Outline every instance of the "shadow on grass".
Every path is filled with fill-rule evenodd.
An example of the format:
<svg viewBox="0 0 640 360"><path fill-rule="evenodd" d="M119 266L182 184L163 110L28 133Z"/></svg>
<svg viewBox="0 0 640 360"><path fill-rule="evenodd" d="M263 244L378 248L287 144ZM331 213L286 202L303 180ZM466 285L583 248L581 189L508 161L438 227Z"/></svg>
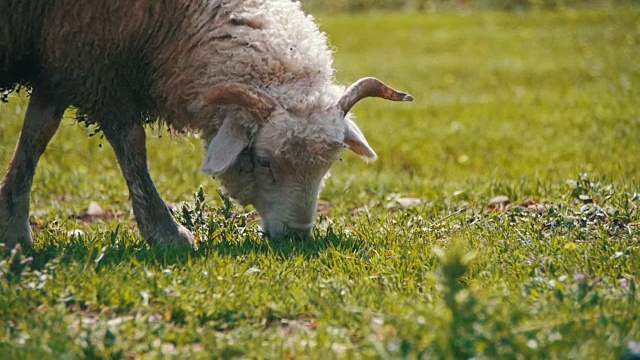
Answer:
<svg viewBox="0 0 640 360"><path fill-rule="evenodd" d="M335 232L332 228L321 232L316 230L312 237L304 240L266 239L256 235L226 234L200 243L198 249L168 247L162 248L150 248L138 234L132 231L120 232L117 227L113 231L77 236L72 236L56 231L44 232L36 241L36 245L32 248L24 250L24 256L33 258L29 266L34 270L40 270L53 261L64 263L70 262L85 263L87 267L94 267L97 271L104 267L108 268L123 263L132 263L142 265L155 265L160 266L181 265L215 256L236 258L252 254L264 254L283 259L301 256L308 259L316 258L329 249L334 249L341 252L362 249L363 240L346 235L341 232Z"/></svg>

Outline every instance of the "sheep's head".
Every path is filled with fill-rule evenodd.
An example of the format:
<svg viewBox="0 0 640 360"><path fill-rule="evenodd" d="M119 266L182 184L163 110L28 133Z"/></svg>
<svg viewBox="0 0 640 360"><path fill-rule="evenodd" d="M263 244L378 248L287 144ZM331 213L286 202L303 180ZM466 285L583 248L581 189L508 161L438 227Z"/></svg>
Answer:
<svg viewBox="0 0 640 360"><path fill-rule="evenodd" d="M208 95L192 105L192 110L198 111L219 103L234 104L245 108L256 120L260 127L254 133L231 115L227 116L215 135L208 139L207 153L201 170L220 179L230 195L242 203L254 205L261 216L263 229L269 236L288 235L308 235L313 227L319 191L331 165L339 156L341 150L346 147L365 159L374 160L376 155L357 126L351 119L349 112L352 106L364 97L378 97L396 101L412 101L412 96L394 90L375 78L365 78L352 85L336 104L320 112L302 117L284 109L275 99L262 91L244 84L228 83L216 86Z"/></svg>

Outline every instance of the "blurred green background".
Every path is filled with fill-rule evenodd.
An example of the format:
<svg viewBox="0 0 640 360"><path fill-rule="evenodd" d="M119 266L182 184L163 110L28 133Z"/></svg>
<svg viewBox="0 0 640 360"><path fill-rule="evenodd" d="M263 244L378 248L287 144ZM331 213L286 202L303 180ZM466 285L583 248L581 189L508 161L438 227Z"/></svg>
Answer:
<svg viewBox="0 0 640 360"><path fill-rule="evenodd" d="M367 11L397 11L444 12L472 11L477 10L500 10L515 11L538 10L554 10L571 8L579 9L626 6L640 4L639 0L325 0L301 0L303 5L309 12L326 13L335 13L346 12L351 13Z"/></svg>

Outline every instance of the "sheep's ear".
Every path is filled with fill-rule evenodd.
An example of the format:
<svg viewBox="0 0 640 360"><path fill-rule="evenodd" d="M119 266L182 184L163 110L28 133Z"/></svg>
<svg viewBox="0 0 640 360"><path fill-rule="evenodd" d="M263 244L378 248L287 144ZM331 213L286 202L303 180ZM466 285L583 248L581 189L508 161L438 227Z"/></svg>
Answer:
<svg viewBox="0 0 640 360"><path fill-rule="evenodd" d="M202 172L209 175L215 176L225 172L236 160L238 156L249 144L249 140L246 135L242 126L238 122L233 119L227 118L224 121L222 126L209 144L207 151L206 157L201 168Z"/></svg>
<svg viewBox="0 0 640 360"><path fill-rule="evenodd" d="M347 124L347 128L345 134L344 142L352 151L366 160L369 161L369 160L373 161L377 158L377 154L375 152L370 146L361 131L356 124L352 120L347 118L346 120Z"/></svg>

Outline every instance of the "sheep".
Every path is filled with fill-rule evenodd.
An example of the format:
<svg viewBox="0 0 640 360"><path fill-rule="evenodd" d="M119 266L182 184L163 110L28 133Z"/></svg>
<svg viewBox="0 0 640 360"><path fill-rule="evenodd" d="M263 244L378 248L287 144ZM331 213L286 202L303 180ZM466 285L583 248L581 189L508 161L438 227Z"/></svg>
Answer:
<svg viewBox="0 0 640 360"><path fill-rule="evenodd" d="M0 0L0 95L23 85L32 89L29 104L15 153L0 187L0 239L10 244L32 245L33 238L28 221L30 196L34 173L39 159L58 127L65 108L72 106L85 116L81 120L98 126L113 149L129 190L134 214L141 234L150 246L195 246L193 237L188 230L175 221L152 181L147 166L144 124L158 121L176 130L198 133L204 141L205 156L201 172L218 178L228 194L243 204L252 204L262 217L262 229L269 236L307 236L313 227L318 197L323 179L343 148L347 148L365 159L372 160L377 156L354 121L350 109L364 97L377 97L395 101L412 101L411 95L394 90L375 78L365 78L346 88L336 83L331 50L325 34L319 30L313 18L303 12L299 2L288 0L182 0L168 1L146 0L125 1L111 0Z"/></svg>

